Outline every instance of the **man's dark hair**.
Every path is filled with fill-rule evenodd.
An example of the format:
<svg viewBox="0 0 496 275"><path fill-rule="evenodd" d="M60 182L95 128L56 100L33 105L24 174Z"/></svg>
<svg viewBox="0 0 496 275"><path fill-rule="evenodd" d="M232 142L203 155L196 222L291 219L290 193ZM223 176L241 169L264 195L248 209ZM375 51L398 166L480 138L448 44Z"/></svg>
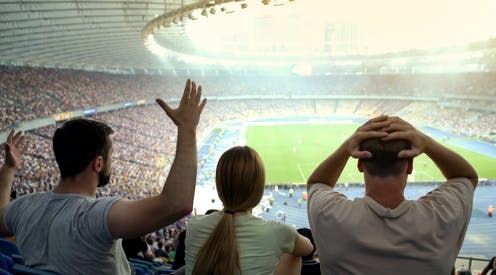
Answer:
<svg viewBox="0 0 496 275"><path fill-rule="evenodd" d="M82 172L95 157L101 155L106 162L111 144L109 137L114 131L104 123L92 120L84 119L75 119L67 122L55 131L53 139L53 148L56 160L59 167L62 179L69 177L75 176Z"/></svg>
<svg viewBox="0 0 496 275"><path fill-rule="evenodd" d="M303 260L309 260L313 259L316 248L314 240L312 234L311 229L307 228L301 228L297 229L297 231L299 234L309 239L310 240L312 245L313 245L313 249L311 253L307 255L302 257Z"/></svg>
<svg viewBox="0 0 496 275"><path fill-rule="evenodd" d="M398 153L403 150L411 148L411 142L404 140L392 140L384 141L378 138L373 138L362 141L360 148L361 151L368 151L372 154L372 158L366 158L360 159L364 166L364 168L370 175L379 177L394 176L399 175L408 163L408 159L404 159L398 158Z"/></svg>

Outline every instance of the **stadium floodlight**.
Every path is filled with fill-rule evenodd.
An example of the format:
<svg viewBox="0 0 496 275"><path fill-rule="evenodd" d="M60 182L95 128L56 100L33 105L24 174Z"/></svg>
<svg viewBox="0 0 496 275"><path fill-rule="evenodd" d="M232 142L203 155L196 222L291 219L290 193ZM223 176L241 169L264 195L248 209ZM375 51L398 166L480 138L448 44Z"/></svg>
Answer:
<svg viewBox="0 0 496 275"><path fill-rule="evenodd" d="M155 33L160 31L162 37L170 33L174 34L174 27L185 25L188 21L199 20L206 20L211 15L216 15L220 10L222 15L227 16L231 16L227 14L235 13L247 10L249 1L255 7L259 6L263 7L259 0L204 0L183 6L181 8L167 12L154 18L146 24L141 33L145 47L151 52L162 57L171 57L194 62L224 64L239 64L238 61L232 61L216 58L193 56L183 53L179 53L161 46L155 39ZM275 62L267 62L258 60L247 60L247 63L271 63L267 65L273 65ZM268 4L271 0L264 0Z"/></svg>

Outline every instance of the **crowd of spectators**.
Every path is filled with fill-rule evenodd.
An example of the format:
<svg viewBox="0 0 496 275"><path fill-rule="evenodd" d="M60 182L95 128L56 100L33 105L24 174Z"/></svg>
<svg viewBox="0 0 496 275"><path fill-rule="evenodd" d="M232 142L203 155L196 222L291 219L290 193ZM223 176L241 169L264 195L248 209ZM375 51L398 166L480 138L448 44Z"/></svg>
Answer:
<svg viewBox="0 0 496 275"><path fill-rule="evenodd" d="M494 122L496 121L496 112L481 112L459 108L443 108L433 103L428 103L414 102L402 111L405 118L416 122L459 135L472 137L492 143L496 143L496 126Z"/></svg>
<svg viewBox="0 0 496 275"><path fill-rule="evenodd" d="M24 67L0 66L0 130L27 120L48 117L57 113L92 107L145 99L177 97L176 91L180 91L182 82L173 76L125 75L118 75L70 70ZM430 96L461 95L489 97L496 93L496 78L494 73L436 74L424 74L326 75L303 77L295 75L237 75L224 72L223 75L207 76L194 76L195 80L202 84L207 96L259 96L340 95L419 96ZM487 100L473 103L488 107L495 103Z"/></svg>
<svg viewBox="0 0 496 275"><path fill-rule="evenodd" d="M51 116L56 113L84 108L155 97L164 96L169 90L168 81L159 77L103 74L69 70L25 67L12 67L0 66L0 122L0 129L13 125L22 121Z"/></svg>

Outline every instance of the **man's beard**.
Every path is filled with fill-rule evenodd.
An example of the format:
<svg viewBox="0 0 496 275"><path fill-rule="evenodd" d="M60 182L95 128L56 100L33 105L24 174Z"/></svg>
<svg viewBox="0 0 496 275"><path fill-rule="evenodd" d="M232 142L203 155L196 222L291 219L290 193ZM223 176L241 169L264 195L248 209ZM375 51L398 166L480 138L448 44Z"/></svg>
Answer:
<svg viewBox="0 0 496 275"><path fill-rule="evenodd" d="M104 174L107 172L102 170L99 174L99 185L98 183L97 187L102 187L108 184L110 180L110 172L108 175Z"/></svg>

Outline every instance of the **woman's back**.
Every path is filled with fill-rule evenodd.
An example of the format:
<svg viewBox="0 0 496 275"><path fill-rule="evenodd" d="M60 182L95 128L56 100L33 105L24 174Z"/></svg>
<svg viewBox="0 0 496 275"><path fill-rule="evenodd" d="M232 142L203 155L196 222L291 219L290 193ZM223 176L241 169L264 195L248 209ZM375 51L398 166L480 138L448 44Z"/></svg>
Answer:
<svg viewBox="0 0 496 275"><path fill-rule="evenodd" d="M234 219L236 234L236 241L238 245L241 272L243 275L256 274L273 274L281 255L285 253L292 253L294 248L297 231L290 226L273 221L265 221L248 214L234 215ZM188 223L186 238L186 274L191 274L196 261L197 253L207 240L219 222L224 213L218 212L210 215L194 217Z"/></svg>

